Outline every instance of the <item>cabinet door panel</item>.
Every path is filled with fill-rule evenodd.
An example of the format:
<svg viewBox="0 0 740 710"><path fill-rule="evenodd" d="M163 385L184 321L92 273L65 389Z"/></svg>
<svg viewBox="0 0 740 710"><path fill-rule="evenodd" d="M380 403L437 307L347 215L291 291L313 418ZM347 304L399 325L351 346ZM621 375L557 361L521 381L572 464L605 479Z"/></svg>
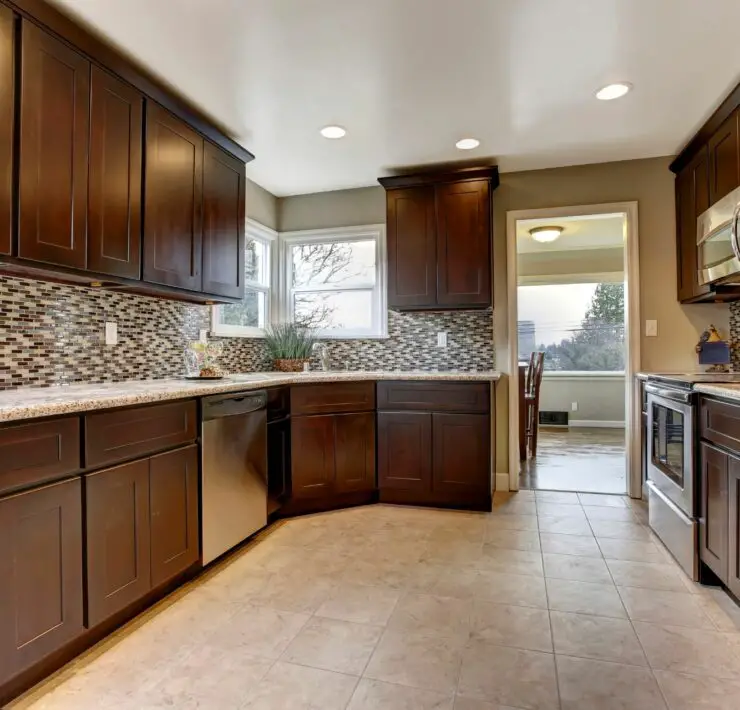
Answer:
<svg viewBox="0 0 740 710"><path fill-rule="evenodd" d="M142 154L143 98L138 92L98 67L93 66L91 73L91 115L89 187L88 268L93 271L136 279L140 277Z"/></svg>
<svg viewBox="0 0 740 710"><path fill-rule="evenodd" d="M244 296L245 261L245 164L205 141L203 181L203 292L239 298Z"/></svg>
<svg viewBox="0 0 740 710"><path fill-rule="evenodd" d="M722 125L712 137L709 142L710 190L710 198L712 205L740 185L740 132L738 122L740 115L740 111L735 111Z"/></svg>
<svg viewBox="0 0 740 710"><path fill-rule="evenodd" d="M202 283L202 208L203 186L203 139L183 122L149 100L146 113L146 174L144 242L144 281L200 291Z"/></svg>
<svg viewBox="0 0 740 710"><path fill-rule="evenodd" d="M434 413L433 418L433 479L432 488L435 493L449 493L452 499L478 493L490 495L492 489L490 463L490 418L484 415Z"/></svg>
<svg viewBox="0 0 740 710"><path fill-rule="evenodd" d="M734 457L729 457L729 529L728 574L726 582L730 590L736 597L740 597L740 460Z"/></svg>
<svg viewBox="0 0 740 710"><path fill-rule="evenodd" d="M491 258L490 254L491 228L490 188L488 181L482 180L439 185L436 189L437 233L437 301L439 305L458 306L483 306L491 303Z"/></svg>
<svg viewBox="0 0 740 710"><path fill-rule="evenodd" d="M729 493L728 495L728 455L708 444L701 443L702 507L699 529L700 547L700 557L724 582L727 578Z"/></svg>
<svg viewBox="0 0 740 710"><path fill-rule="evenodd" d="M334 417L330 415L296 417L291 420L291 451L292 495L296 498L322 497L334 493L335 473L334 448Z"/></svg>
<svg viewBox="0 0 740 710"><path fill-rule="evenodd" d="M436 233L433 186L391 190L387 191L387 242L388 264L388 306L393 307L427 307L436 305Z"/></svg>
<svg viewBox="0 0 740 710"><path fill-rule="evenodd" d="M268 465L268 512L278 508L290 494L290 463L291 455L290 420L285 420L269 423L267 427Z"/></svg>
<svg viewBox="0 0 740 710"><path fill-rule="evenodd" d="M144 596L151 589L150 550L149 466L149 460L145 459L121 466L87 475L85 479L86 503L87 577L87 626L92 627Z"/></svg>
<svg viewBox="0 0 740 710"><path fill-rule="evenodd" d="M0 683L30 667L83 633L83 594L81 484L79 478L6 498L0 501L0 581Z"/></svg>
<svg viewBox="0 0 740 710"><path fill-rule="evenodd" d="M15 133L14 109L15 105L15 19L12 11L4 6L0 6L0 254L11 255L12 249L13 157Z"/></svg>
<svg viewBox="0 0 740 710"><path fill-rule="evenodd" d="M375 413L334 415L335 430L334 437L336 480L336 492L372 491L375 487Z"/></svg>
<svg viewBox="0 0 740 710"><path fill-rule="evenodd" d="M151 457L150 462L151 571L152 587L156 587L176 576L198 561L199 555L198 447L195 445Z"/></svg>
<svg viewBox="0 0 740 710"><path fill-rule="evenodd" d="M378 484L380 489L398 489L428 493L431 489L432 467L432 415L428 413L406 412L379 412L378 417Z"/></svg>
<svg viewBox="0 0 740 710"><path fill-rule="evenodd" d="M85 268L87 259L86 231L88 180L88 137L90 102L90 64L84 57L27 21L22 22L22 71L20 113L20 200L19 257L72 267Z"/></svg>

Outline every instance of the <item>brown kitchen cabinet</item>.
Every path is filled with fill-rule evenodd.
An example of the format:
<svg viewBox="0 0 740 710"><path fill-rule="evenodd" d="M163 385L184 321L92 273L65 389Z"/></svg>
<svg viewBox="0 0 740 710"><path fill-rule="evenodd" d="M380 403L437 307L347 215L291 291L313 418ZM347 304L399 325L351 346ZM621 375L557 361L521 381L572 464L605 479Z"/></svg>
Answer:
<svg viewBox="0 0 740 710"><path fill-rule="evenodd" d="M710 139L708 143L709 163L709 192L710 204L714 204L737 187L740 186L740 110L736 109L722 124Z"/></svg>
<svg viewBox="0 0 740 710"><path fill-rule="evenodd" d="M246 187L245 164L219 148L206 141L204 147L203 190L203 277L202 290L207 293L236 298L242 298L244 294L245 270L245 201Z"/></svg>
<svg viewBox="0 0 740 710"><path fill-rule="evenodd" d="M378 422L378 485L381 490L396 489L421 493L431 490L432 484L432 414L425 412L405 412L379 412L377 416Z"/></svg>
<svg viewBox="0 0 740 710"><path fill-rule="evenodd" d="M728 485L729 507L728 515L729 533L727 578L726 584L736 598L740 598L740 458L730 457L728 469Z"/></svg>
<svg viewBox="0 0 740 710"><path fill-rule="evenodd" d="M80 479L73 479L0 499L0 605L0 685L33 666L60 649L83 633L83 582L82 497Z"/></svg>
<svg viewBox="0 0 740 710"><path fill-rule="evenodd" d="M141 274L141 210L143 110L144 102L142 94L103 69L93 66L91 71L89 185L88 226L88 269L95 272L139 280Z"/></svg>
<svg viewBox="0 0 740 710"><path fill-rule="evenodd" d="M491 494L490 451L490 421L488 415L470 414L433 413L432 418L433 464L432 490L437 494L449 495L452 500L472 498L479 494L484 497Z"/></svg>
<svg viewBox="0 0 740 710"><path fill-rule="evenodd" d="M15 16L8 7L0 4L0 254L9 256L12 252L13 231L12 212L14 190L13 183L13 160L15 140L15 123L14 118L16 93L15 88Z"/></svg>
<svg viewBox="0 0 740 710"><path fill-rule="evenodd" d="M731 457L723 451L703 441L701 447L701 512L699 524L700 559L723 581L727 580L728 561L729 515L728 469Z"/></svg>
<svg viewBox="0 0 740 710"><path fill-rule="evenodd" d="M466 169L444 173L398 176L378 179L386 190L387 218L388 285L388 306L402 310L483 308L491 305L492 192L498 186L498 170L494 167Z"/></svg>
<svg viewBox="0 0 740 710"><path fill-rule="evenodd" d="M26 259L85 270L87 264L88 142L90 107L90 62L82 55L26 20L21 21L21 63L18 256Z"/></svg>
<svg viewBox="0 0 740 710"><path fill-rule="evenodd" d="M146 107L146 162L143 277L147 281L199 292L202 286L203 223L202 218L203 196L203 165L204 139L184 122L151 100Z"/></svg>
<svg viewBox="0 0 740 710"><path fill-rule="evenodd" d="M334 415L334 444L335 492L342 493L372 491L375 487L376 461L375 457L376 441L375 413L352 413Z"/></svg>

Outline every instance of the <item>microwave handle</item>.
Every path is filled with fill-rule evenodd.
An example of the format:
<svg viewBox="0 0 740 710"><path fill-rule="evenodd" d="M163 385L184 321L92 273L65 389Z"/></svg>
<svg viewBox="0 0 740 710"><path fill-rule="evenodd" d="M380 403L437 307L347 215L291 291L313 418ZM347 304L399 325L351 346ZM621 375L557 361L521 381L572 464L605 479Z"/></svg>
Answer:
<svg viewBox="0 0 740 710"><path fill-rule="evenodd" d="M740 218L740 202L735 207L731 221L731 246L735 256L740 261L740 235L738 231L738 222Z"/></svg>

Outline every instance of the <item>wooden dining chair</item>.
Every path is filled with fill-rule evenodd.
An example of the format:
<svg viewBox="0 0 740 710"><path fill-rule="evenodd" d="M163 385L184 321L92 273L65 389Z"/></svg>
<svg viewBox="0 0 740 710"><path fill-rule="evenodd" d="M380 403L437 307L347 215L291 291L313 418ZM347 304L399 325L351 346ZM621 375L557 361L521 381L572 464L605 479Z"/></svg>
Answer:
<svg viewBox="0 0 740 710"><path fill-rule="evenodd" d="M530 457L536 457L539 421L539 406L541 385L544 366L544 352L532 352L530 358L526 381L524 398L526 410L526 428L525 439Z"/></svg>

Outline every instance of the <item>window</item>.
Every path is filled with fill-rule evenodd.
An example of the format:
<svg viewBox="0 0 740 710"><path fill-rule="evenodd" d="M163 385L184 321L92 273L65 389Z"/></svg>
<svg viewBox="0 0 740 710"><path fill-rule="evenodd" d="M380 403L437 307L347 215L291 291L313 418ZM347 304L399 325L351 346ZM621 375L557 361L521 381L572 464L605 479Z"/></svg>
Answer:
<svg viewBox="0 0 740 710"><path fill-rule="evenodd" d="M246 230L245 249L245 294L241 303L214 306L212 314L212 331L214 335L223 336L262 337L271 317L273 253L278 233L248 219Z"/></svg>
<svg viewBox="0 0 740 710"><path fill-rule="evenodd" d="M518 286L518 326L519 360L526 361L533 350L545 352L544 367L548 371L592 372L623 372L625 364L624 315L624 282L608 283L582 283Z"/></svg>
<svg viewBox="0 0 740 710"><path fill-rule="evenodd" d="M386 337L387 327L385 276L385 234L383 225L376 226L289 233L281 236L281 273L284 284L281 295L284 320L300 322L317 331L318 336L333 338L363 338Z"/></svg>

